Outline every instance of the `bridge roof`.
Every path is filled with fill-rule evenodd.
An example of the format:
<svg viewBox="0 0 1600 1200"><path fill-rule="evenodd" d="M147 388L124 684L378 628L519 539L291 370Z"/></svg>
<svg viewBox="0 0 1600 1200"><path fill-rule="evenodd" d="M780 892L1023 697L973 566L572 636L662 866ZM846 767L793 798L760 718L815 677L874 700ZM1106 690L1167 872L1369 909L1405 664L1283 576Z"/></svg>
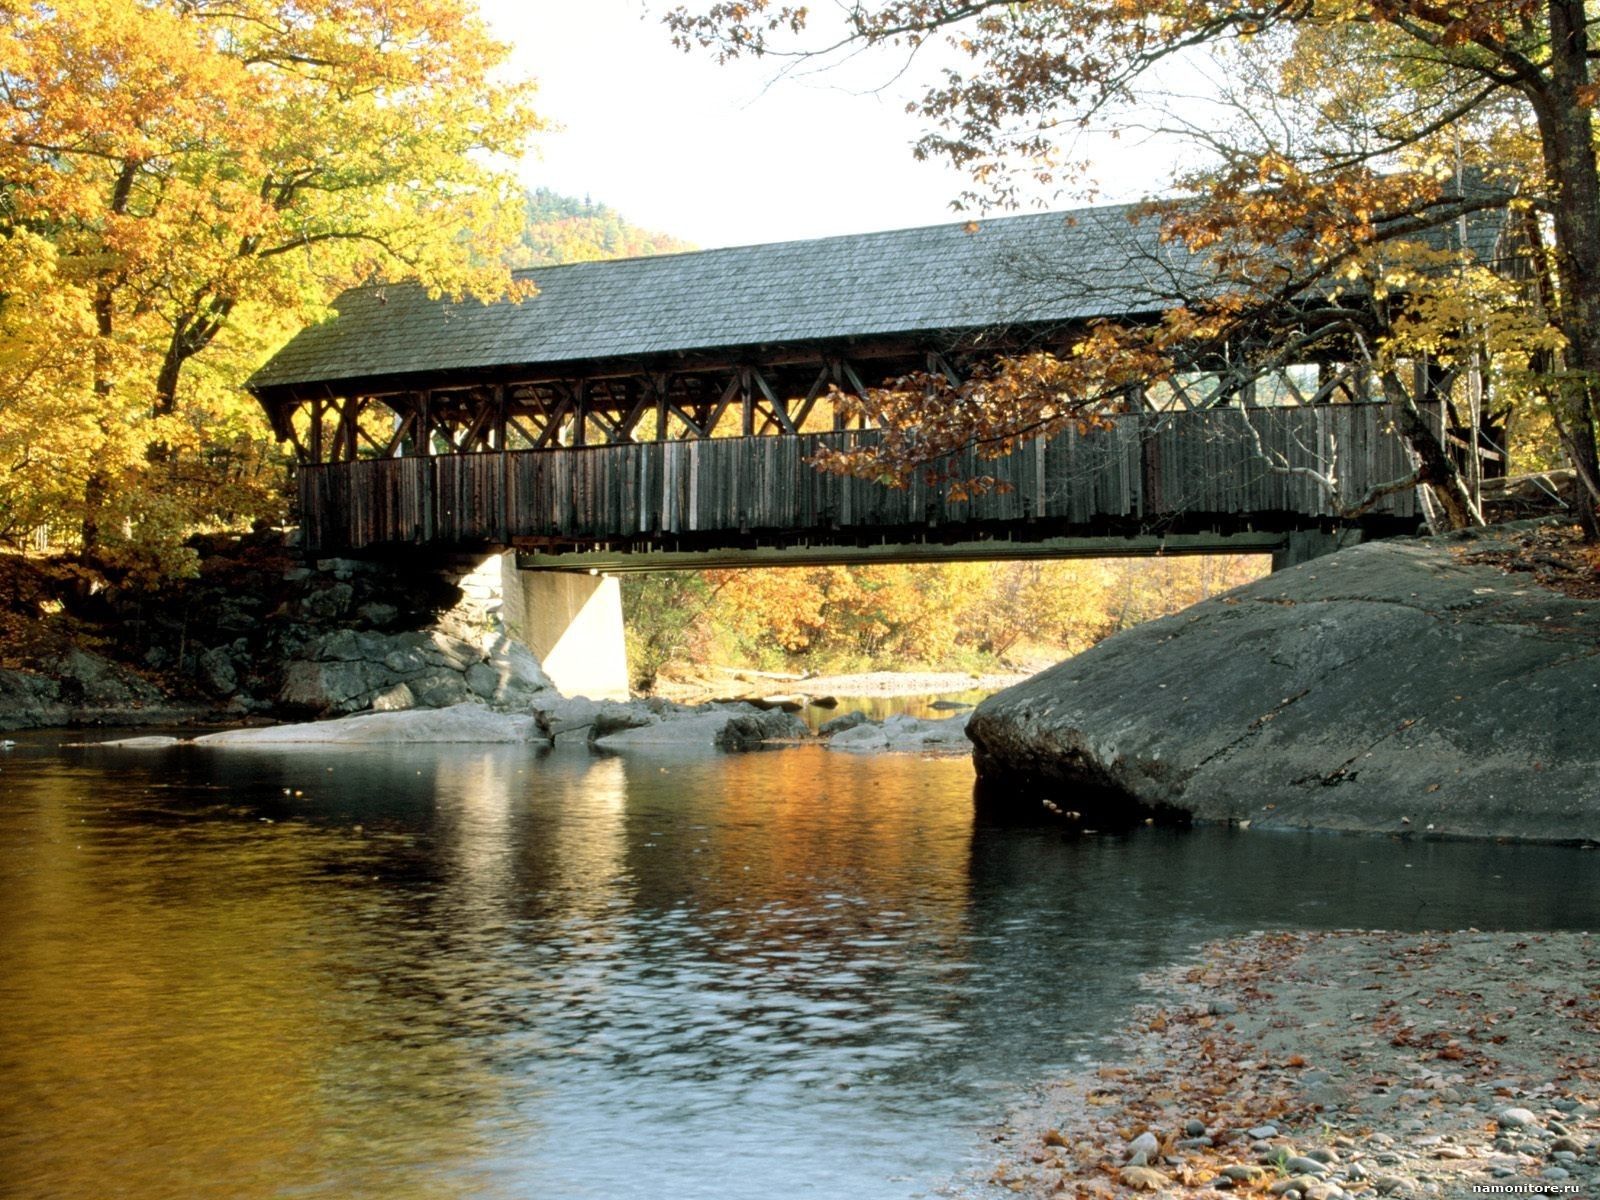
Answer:
<svg viewBox="0 0 1600 1200"><path fill-rule="evenodd" d="M530 299L489 303L432 298L414 282L350 289L334 301L335 317L304 329L250 379L248 387L263 398L309 385L414 381L520 367L559 376L563 368L721 352L733 355L756 347L985 331L1014 326L1059 326L1096 317L1153 313L1204 287L1200 265L1181 244L1162 244L1157 218L1136 219L1139 206L1112 206L658 256L541 267L518 272L540 290ZM1481 214L1470 222L1469 238L1480 261L1492 258L1500 220Z"/></svg>
<svg viewBox="0 0 1600 1200"><path fill-rule="evenodd" d="M1174 272L1182 273L1188 254L1181 247L1161 245L1156 220L1132 221L1133 206L1097 208L640 258L541 267L517 273L533 280L540 292L520 303L434 300L415 283L356 288L336 299L336 317L303 330L250 380L257 393L300 385L661 356L840 339L980 330L1015 325L1059 324L1097 316L1154 311L1174 292Z"/></svg>

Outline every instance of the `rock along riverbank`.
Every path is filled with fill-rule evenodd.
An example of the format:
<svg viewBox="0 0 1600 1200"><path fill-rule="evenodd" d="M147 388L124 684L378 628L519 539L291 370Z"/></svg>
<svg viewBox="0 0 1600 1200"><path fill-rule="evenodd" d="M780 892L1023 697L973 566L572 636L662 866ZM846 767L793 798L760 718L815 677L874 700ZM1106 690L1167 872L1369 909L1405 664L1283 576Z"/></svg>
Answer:
<svg viewBox="0 0 1600 1200"><path fill-rule="evenodd" d="M1600 600L1575 597L1542 585L1525 557L1538 529L1505 527L1482 534L1364 545L1288 570L1125 633L981 703L968 725L982 786L1022 804L1131 820L1151 815L1289 828L1584 842L1600 841L1600 744L1592 733L1600 705Z"/></svg>
<svg viewBox="0 0 1600 1200"><path fill-rule="evenodd" d="M1600 1195L1600 941L1588 933L1523 934L1466 932L1445 934L1345 933L1260 934L1205 946L1198 961L1146 978L1169 1001L1139 1010L1109 1062L1061 1079L992 1136L1001 1149L990 1180L1024 1196L1079 1198L1145 1195L1200 1200L1237 1196L1340 1200L1345 1197L1456 1198L1494 1194Z"/></svg>

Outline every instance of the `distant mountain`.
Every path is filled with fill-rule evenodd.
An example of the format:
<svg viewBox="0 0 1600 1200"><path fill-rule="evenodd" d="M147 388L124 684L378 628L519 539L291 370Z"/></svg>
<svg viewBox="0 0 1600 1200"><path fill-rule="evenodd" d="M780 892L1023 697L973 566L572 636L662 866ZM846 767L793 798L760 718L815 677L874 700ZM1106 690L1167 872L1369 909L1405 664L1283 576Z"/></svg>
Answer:
<svg viewBox="0 0 1600 1200"><path fill-rule="evenodd" d="M512 265L518 267L655 255L695 249L693 245L672 236L637 228L611 208L585 197L581 200L541 188L526 194L527 219L520 246L513 252Z"/></svg>

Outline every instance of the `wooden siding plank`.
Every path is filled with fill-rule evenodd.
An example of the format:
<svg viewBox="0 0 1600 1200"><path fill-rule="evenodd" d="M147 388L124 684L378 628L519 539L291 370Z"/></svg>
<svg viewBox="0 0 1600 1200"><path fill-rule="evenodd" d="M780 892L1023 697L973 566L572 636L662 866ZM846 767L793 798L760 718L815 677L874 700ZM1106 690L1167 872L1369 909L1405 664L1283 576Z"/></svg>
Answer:
<svg viewBox="0 0 1600 1200"><path fill-rule="evenodd" d="M993 476L1001 486L956 503L918 472L903 490L817 470L807 464L822 446L869 446L881 436L876 431L632 443L574 448L383 458L300 467L296 486L307 551L351 550L408 544L476 545L531 538L569 544L651 542L688 536L752 537L771 542L973 526L1004 535L1021 526L1091 529L1191 516L1244 521L1257 517L1307 523L1339 518L1332 496L1315 480L1276 468L1277 461L1337 472L1346 504L1409 472L1409 456L1388 408L1379 404L1204 410L1181 414L1129 414L1104 429L1067 429L1049 441L1025 444L989 460L970 448L953 457L957 473ZM1418 513L1414 491L1407 489L1383 498L1374 512L1408 520Z"/></svg>

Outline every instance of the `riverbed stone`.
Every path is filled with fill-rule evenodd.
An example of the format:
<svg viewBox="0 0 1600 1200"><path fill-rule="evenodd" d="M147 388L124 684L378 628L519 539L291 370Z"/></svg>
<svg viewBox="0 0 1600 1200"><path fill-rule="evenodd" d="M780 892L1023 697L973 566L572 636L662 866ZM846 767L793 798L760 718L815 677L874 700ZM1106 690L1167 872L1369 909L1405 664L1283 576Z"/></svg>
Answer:
<svg viewBox="0 0 1600 1200"><path fill-rule="evenodd" d="M652 716L650 722L596 737L593 744L598 748L615 751L690 752L712 750L750 750L770 741L791 741L809 737L809 729L798 718L782 710L738 710L746 706L730 706L712 711L665 717Z"/></svg>
<svg viewBox="0 0 1600 1200"><path fill-rule="evenodd" d="M1138 1191L1158 1191L1168 1185L1169 1181L1167 1176L1158 1170L1142 1165L1130 1165L1121 1169L1120 1178L1124 1185Z"/></svg>
<svg viewBox="0 0 1600 1200"><path fill-rule="evenodd" d="M1295 1195L1304 1196L1306 1189L1318 1182L1317 1177L1309 1175L1298 1175L1274 1183L1268 1189L1269 1195L1280 1196L1290 1196Z"/></svg>
<svg viewBox="0 0 1600 1200"><path fill-rule="evenodd" d="M1150 1131L1145 1131L1133 1139L1126 1148L1125 1161L1135 1165L1146 1165L1158 1151L1160 1144L1158 1139Z"/></svg>
<svg viewBox="0 0 1600 1200"><path fill-rule="evenodd" d="M1589 697L1600 696L1600 604L1542 588L1530 575L1508 575L1467 555L1503 544L1515 531L1370 543L1280 572L1169 617L1127 631L981 703L968 726L985 795L997 803L1036 805L1050 794L1128 821L1159 814L1256 826L1564 841L1600 839L1600 808L1593 803L1593 781L1600 773L1600 744L1593 737Z"/></svg>
<svg viewBox="0 0 1600 1200"><path fill-rule="evenodd" d="M865 712L858 710L853 710L822 723L818 729L818 736L826 738L868 723L870 719Z"/></svg>
<svg viewBox="0 0 1600 1200"><path fill-rule="evenodd" d="M924 719L898 714L879 722L868 721L833 734L827 744L833 749L853 751L873 751L966 753L969 749L965 731L966 716L959 716L941 719Z"/></svg>
<svg viewBox="0 0 1600 1200"><path fill-rule="evenodd" d="M552 690L533 696L529 707L539 716L545 731L560 744L576 735L577 740L587 743L589 731L600 710L600 703L583 696L566 697Z"/></svg>
<svg viewBox="0 0 1600 1200"><path fill-rule="evenodd" d="M662 722L664 718L642 702L627 702L605 701L600 703L591 724L590 737L594 741L628 729L640 728Z"/></svg>
<svg viewBox="0 0 1600 1200"><path fill-rule="evenodd" d="M1325 1163L1306 1156L1295 1155L1287 1157L1283 1163L1285 1169L1298 1175L1312 1175L1319 1178L1325 1176L1329 1173L1329 1168Z"/></svg>

